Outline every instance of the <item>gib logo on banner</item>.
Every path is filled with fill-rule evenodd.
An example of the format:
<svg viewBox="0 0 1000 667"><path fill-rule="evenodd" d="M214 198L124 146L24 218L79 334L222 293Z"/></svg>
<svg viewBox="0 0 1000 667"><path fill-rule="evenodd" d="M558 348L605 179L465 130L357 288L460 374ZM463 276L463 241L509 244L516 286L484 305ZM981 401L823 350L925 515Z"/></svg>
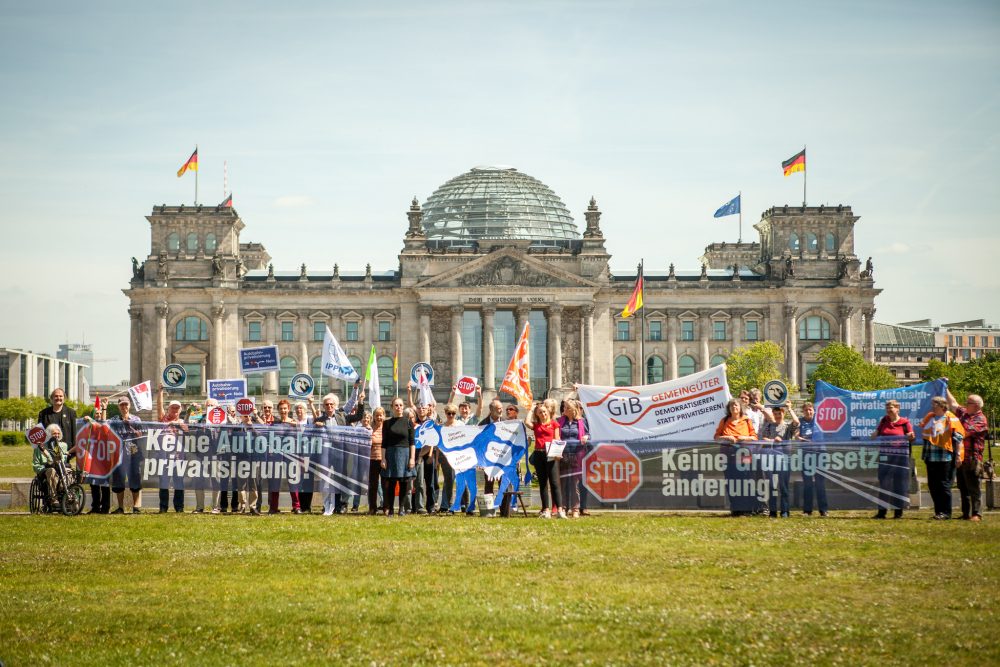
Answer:
<svg viewBox="0 0 1000 667"><path fill-rule="evenodd" d="M711 369L668 382L630 387L611 387L579 385L578 392L588 417L591 434L595 439L618 441L644 439L712 439L717 425L725 413L725 404L730 396L728 388L725 364Z"/></svg>
<svg viewBox="0 0 1000 667"><path fill-rule="evenodd" d="M86 424L76 435L76 446L78 450L77 460L81 470L87 475L97 478L106 478L119 466L122 460L123 450L121 439L107 424L94 422Z"/></svg>

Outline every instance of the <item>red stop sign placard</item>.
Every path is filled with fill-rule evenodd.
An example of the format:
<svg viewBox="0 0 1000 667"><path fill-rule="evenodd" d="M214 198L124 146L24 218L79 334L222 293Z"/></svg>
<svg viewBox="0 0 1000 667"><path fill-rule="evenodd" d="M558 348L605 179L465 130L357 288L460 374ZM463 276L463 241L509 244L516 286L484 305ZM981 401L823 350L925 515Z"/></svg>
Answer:
<svg viewBox="0 0 1000 667"><path fill-rule="evenodd" d="M847 410L845 404L840 398L832 397L826 397L815 407L816 417L816 424L820 431L827 433L832 433L837 431L843 427L847 420Z"/></svg>
<svg viewBox="0 0 1000 667"><path fill-rule="evenodd" d="M31 444L35 445L39 445L45 442L46 438L46 430L42 427L36 425L27 431L26 437Z"/></svg>
<svg viewBox="0 0 1000 667"><path fill-rule="evenodd" d="M254 410L254 403L252 399L248 398L241 398L236 403L236 410L238 414L246 416L247 415L252 415Z"/></svg>
<svg viewBox="0 0 1000 667"><path fill-rule="evenodd" d="M614 444L598 444L595 449L588 453L583 460L583 479L585 487L601 502L625 502L640 488L642 481L642 467L640 459L626 446Z"/></svg>
<svg viewBox="0 0 1000 667"><path fill-rule="evenodd" d="M219 406L214 406L207 411L206 418L207 423L214 425L220 425L225 423L227 414L225 409Z"/></svg>
<svg viewBox="0 0 1000 667"><path fill-rule="evenodd" d="M475 392L476 384L475 378L468 376L462 376L456 383L456 387L457 393L468 396L472 396Z"/></svg>
<svg viewBox="0 0 1000 667"><path fill-rule="evenodd" d="M109 476L114 469L122 462L123 449L121 440L108 425L99 423L85 425L76 435L77 456L79 467L85 474L101 478Z"/></svg>

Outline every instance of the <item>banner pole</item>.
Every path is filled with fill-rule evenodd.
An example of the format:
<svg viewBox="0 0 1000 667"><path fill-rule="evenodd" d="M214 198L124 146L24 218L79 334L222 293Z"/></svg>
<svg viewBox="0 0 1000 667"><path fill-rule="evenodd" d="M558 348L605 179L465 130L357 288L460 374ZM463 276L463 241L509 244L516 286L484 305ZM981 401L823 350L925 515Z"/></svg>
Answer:
<svg viewBox="0 0 1000 667"><path fill-rule="evenodd" d="M644 349L645 329L645 315L646 309L644 295L645 288L644 279L644 258L640 260L639 270L640 278L640 297L643 301L640 318L640 329L639 333L640 337L640 385L646 385L646 365Z"/></svg>
<svg viewBox="0 0 1000 667"><path fill-rule="evenodd" d="M195 170L195 188L194 205L197 206L198 204L198 178L199 170L197 167ZM196 149L195 153L197 154L198 150L198 146L196 143Z"/></svg>
<svg viewBox="0 0 1000 667"><path fill-rule="evenodd" d="M742 243L742 206L741 191L738 192L738 197L740 205L739 218L739 228L738 243Z"/></svg>
<svg viewBox="0 0 1000 667"><path fill-rule="evenodd" d="M807 207L806 187L807 183L807 174L808 168L806 151L806 147L804 144L803 152L803 156L806 163L803 170L803 208Z"/></svg>

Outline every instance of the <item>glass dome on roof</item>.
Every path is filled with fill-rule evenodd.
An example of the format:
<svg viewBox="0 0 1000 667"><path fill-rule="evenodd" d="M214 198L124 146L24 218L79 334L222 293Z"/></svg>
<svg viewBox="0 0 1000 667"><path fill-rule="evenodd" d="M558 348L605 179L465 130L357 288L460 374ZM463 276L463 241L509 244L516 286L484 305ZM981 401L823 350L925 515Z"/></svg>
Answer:
<svg viewBox="0 0 1000 667"><path fill-rule="evenodd" d="M482 239L524 239L543 242L579 239L579 234L571 216L562 201L543 183L508 166L479 166L446 182L427 199L423 207L423 226L428 239L476 241Z"/></svg>

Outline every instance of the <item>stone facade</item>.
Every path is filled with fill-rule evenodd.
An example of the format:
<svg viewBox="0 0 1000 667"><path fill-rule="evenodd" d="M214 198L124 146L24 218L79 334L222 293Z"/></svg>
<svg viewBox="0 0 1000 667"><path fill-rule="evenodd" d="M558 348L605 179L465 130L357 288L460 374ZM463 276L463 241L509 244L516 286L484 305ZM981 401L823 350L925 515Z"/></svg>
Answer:
<svg viewBox="0 0 1000 667"><path fill-rule="evenodd" d="M383 370L398 350L401 385L415 361L430 360L437 374L437 393L444 397L458 372L479 376L487 397L495 393L517 334L528 320L532 322L536 393L564 394L576 382L607 384L640 382L638 320L619 318L635 283L636 273L611 273L597 205L592 199L585 213L586 227L582 238L556 247L539 247L525 240L499 240L452 246L427 240L421 225L421 206L413 200L397 269L389 271L312 271L304 265L292 272L276 272L263 245L241 242L244 223L233 208L157 206L148 217L152 241L145 261L135 263L129 289L131 324L131 380L155 379L167 362L183 363L200 373L195 379L239 377L237 349L275 343L290 372L312 372L319 357L324 327L329 325L349 355L361 361L374 343ZM755 226L761 239L754 243L708 245L700 272L679 273L664 259L647 260L645 275L645 356L650 379L669 378L708 367L738 347L754 340L774 340L788 352L788 378L801 383L820 349L830 341L844 341L874 356L871 324L878 290L854 253L854 216L849 207L772 207ZM279 373L268 373L255 391L273 397L279 394ZM650 239L648 258L656 246L668 248L666 241Z"/></svg>

